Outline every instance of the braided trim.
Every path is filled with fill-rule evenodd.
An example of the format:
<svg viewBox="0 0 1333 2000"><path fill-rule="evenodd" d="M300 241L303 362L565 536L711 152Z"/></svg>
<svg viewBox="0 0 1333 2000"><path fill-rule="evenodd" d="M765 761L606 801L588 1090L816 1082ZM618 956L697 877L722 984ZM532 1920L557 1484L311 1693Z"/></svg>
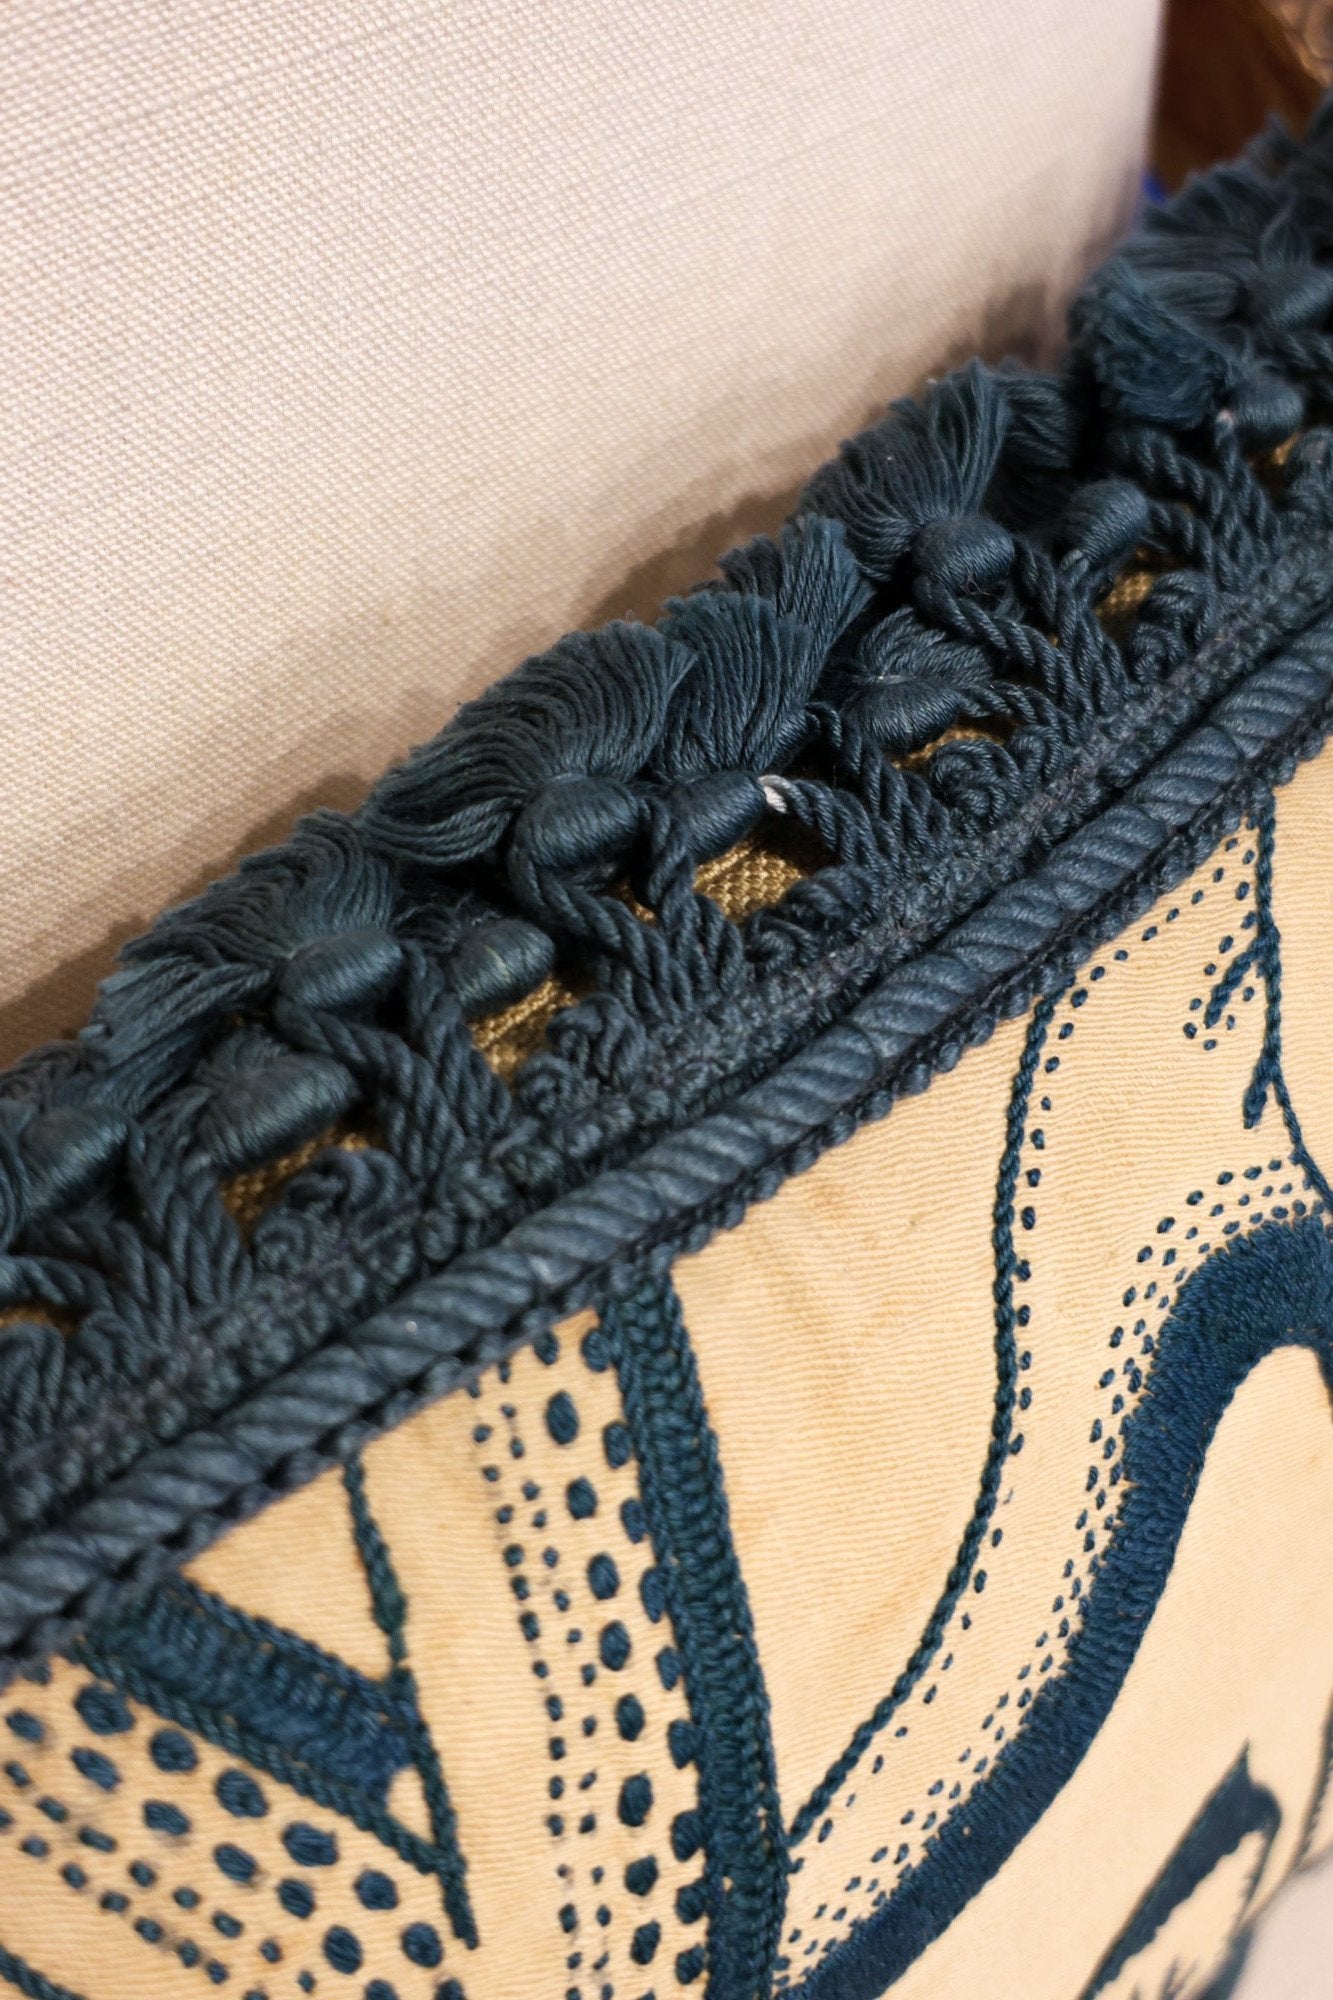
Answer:
<svg viewBox="0 0 1333 2000"><path fill-rule="evenodd" d="M1333 111L1300 150L1281 139L1157 213L1085 289L1060 376L971 367L890 414L814 478L788 528L725 559L720 583L672 605L658 627L617 625L566 640L476 701L348 817L320 813L130 947L78 1042L41 1051L0 1081L0 1646L28 1658L141 1589L207 1540L544 1323L706 1234L1033 997L1112 911L1187 865L1201 839L1316 742L1328 723L1333 433L1310 425L1333 372ZM831 860L738 925L697 888L697 873L774 813L815 838ZM477 1024L573 967L577 991L507 1088L478 1049ZM349 1125L375 1135L361 1150L317 1148L243 1230L220 1190L249 1169ZM1112 637L1098 613L1126 564L1159 573ZM1279 472L1271 448L1306 425Z"/></svg>

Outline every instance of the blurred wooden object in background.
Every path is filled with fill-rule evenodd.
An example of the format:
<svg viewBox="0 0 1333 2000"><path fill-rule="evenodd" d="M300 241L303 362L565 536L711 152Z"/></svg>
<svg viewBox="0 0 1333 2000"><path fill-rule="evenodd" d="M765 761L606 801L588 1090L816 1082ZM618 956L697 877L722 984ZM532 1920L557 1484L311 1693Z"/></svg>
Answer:
<svg viewBox="0 0 1333 2000"><path fill-rule="evenodd" d="M1333 85L1333 0L1172 0L1166 15L1159 113L1154 163L1158 177L1168 189L1176 189L1188 173L1234 155L1274 114L1299 134L1323 91Z"/></svg>

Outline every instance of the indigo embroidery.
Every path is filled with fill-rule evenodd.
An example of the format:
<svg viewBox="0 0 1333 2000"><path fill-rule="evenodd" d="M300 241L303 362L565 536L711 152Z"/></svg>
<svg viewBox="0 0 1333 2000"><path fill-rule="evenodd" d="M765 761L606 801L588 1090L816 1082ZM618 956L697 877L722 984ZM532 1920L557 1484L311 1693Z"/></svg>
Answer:
<svg viewBox="0 0 1333 2000"><path fill-rule="evenodd" d="M266 1748L250 1760L267 1769L269 1750L290 1765L308 1764L314 1772L382 1802L391 1778L412 1760L402 1714L384 1689L306 1641L240 1611L181 1579L163 1587L120 1624L103 1626L75 1654L113 1687L135 1695L133 1680L154 1685L153 1708L216 1742L222 1719ZM207 1729L199 1725L208 1710L217 1721Z"/></svg>
<svg viewBox="0 0 1333 2000"><path fill-rule="evenodd" d="M1255 1784L1250 1774L1244 1754L1209 1798L1172 1856L1101 1963L1080 2000L1089 2000L1114 1983L1129 1962L1149 1945L1174 1912L1186 1902L1226 1857L1235 1852L1246 1836L1259 1836L1260 1848L1245 1901L1253 1894L1282 1818L1277 1800L1269 1789Z"/></svg>
<svg viewBox="0 0 1333 2000"><path fill-rule="evenodd" d="M1064 1666L1036 1697L1027 1689L1018 1703L1029 1712L972 1796L942 1821L920 1859L798 1990L811 2000L879 1993L940 1933L1010 1852L998 1829L1022 1837L1072 1774L1121 1685L1166 1580L1212 1430L1244 1375L1278 1345L1312 1345L1329 1375L1328 1341L1333 1337L1333 1291L1321 1291L1333 1266L1326 1218L1279 1182L1281 1162L1274 1159L1261 1194L1280 1198L1264 1215L1242 1194L1238 1211L1250 1217L1248 1238L1235 1220L1221 1225L1221 1251L1197 1244L1205 1259L1176 1298L1175 1308L1144 1347L1154 1353L1149 1372L1124 1364L1143 1399L1123 1424L1119 1464L1111 1466L1105 1492L1124 1486L1115 1532L1088 1564L1091 1589L1083 1598ZM1236 882L1236 906L1255 912L1240 921L1241 945L1215 987L1203 1019L1215 1028L1244 976L1233 971L1239 961L1263 983L1280 975L1280 942L1272 915L1273 816L1260 805L1255 816L1259 837L1242 860L1254 866L1254 897L1247 877ZM1318 1190L1323 1178L1305 1150L1282 1066L1280 1010L1267 1003L1259 1068L1283 1113L1296 1164ZM1023 1140L1035 1040L1030 1031L1010 1113L1010 1145ZM997 1227L997 1297L1002 1303L1015 1275L1012 1237ZM1009 1150L1001 1164L996 1223L1012 1222L1013 1156ZM1095 965L1088 982L1071 990L1061 1043L1100 976ZM1291 1285L1304 1302L1292 1307L1267 1271L1272 1268L1304 1274ZM1173 1425L1178 1488L1152 1412L1163 1430ZM1226 1343L1208 1345L1235 1320L1238 1325L1228 1373ZM1165 1244L1159 1253L1142 1250L1169 1268L1178 1254ZM1046 1135L1034 1130L1032 1158L1041 1160ZM1094 1466L1088 1475L1102 1504L1103 1474ZM1060 1057L1042 1062L1047 1091ZM1243 1180L1262 1182L1263 1170L1247 1167ZM1224 1170L1219 1187L1237 1178ZM1245 1949L1237 1938L1236 1969ZM1102 1378L1114 1386L1123 1371Z"/></svg>
<svg viewBox="0 0 1333 2000"><path fill-rule="evenodd" d="M0 1977L15 1987L30 2000L84 2000L82 1996L46 1978L23 1960L0 1946Z"/></svg>
<svg viewBox="0 0 1333 2000"><path fill-rule="evenodd" d="M800 1987L801 2000L876 2000L994 1874L1073 1774L1119 1692L1166 1582L1213 1434L1239 1384L1267 1355L1288 1344L1312 1348L1333 1397L1333 1241L1319 1216L1289 1224L1267 1223L1250 1236L1236 1236L1192 1274L1160 1332L1154 1368L1123 1431L1124 1492L1116 1534L1108 1543L1061 1673L1041 1686L1021 1731L1002 1748L983 1784L941 1825L924 1860L905 1875L895 1894Z"/></svg>
<svg viewBox="0 0 1333 2000"><path fill-rule="evenodd" d="M418 1708L412 1676L396 1659L386 1680L377 1684L305 1640L238 1609L180 1579L154 1593L134 1616L76 1643L70 1654L109 1685L91 1696L120 1690L376 1836L418 1871L438 1877L451 1921L463 1943L476 1941L463 1880L464 1866L439 1762ZM387 1811L387 1786L400 1771L414 1766L421 1775L432 1823L432 1839L424 1839ZM239 1820L266 1815L268 1803L249 1773L236 1769L219 1780L219 1802ZM103 1753L75 1750L78 1768L96 1783L114 1787L120 1775ZM384 1557L374 1570L380 1592L375 1612L392 1603Z"/></svg>
<svg viewBox="0 0 1333 2000"><path fill-rule="evenodd" d="M639 1460L643 1502L683 1669L694 1735L709 1926L707 1952L709 2000L746 2000L768 1993L784 1908L787 1850L778 1799L766 1693L746 1594L731 1536L717 1444L704 1408L698 1375L674 1288L649 1286L606 1309L600 1325L617 1372Z"/></svg>
<svg viewBox="0 0 1333 2000"><path fill-rule="evenodd" d="M1255 874L1258 927L1252 962L1263 976L1265 995L1265 1032L1262 1050L1244 1106L1246 1124L1257 1125L1270 1092L1279 1106L1293 1149L1293 1155L1328 1208L1333 1212L1333 1192L1317 1163L1311 1157L1283 1074L1281 1058L1281 1025L1282 983L1281 942L1272 904L1276 803L1271 793L1260 801L1254 816L1259 837ZM1238 963L1243 964L1249 955L1243 953Z"/></svg>
<svg viewBox="0 0 1333 2000"><path fill-rule="evenodd" d="M478 1935L464 1880L466 1867L459 1844L457 1827L438 1753L419 1706L415 1680L407 1660L406 1622L407 1606L385 1542L368 1504L363 1465L355 1458L344 1468L344 1482L350 1503L356 1541L369 1580L375 1619L386 1636L392 1665L385 1692L405 1718L413 1759L423 1783L446 1909L455 1934L464 1944L475 1946Z"/></svg>
<svg viewBox="0 0 1333 2000"><path fill-rule="evenodd" d="M933 1662L962 1594L975 1577L977 1557L994 1512L1006 1458L1010 1452L1018 1370L1013 1282L1017 1261L1013 1240L1014 1202L1032 1086L1058 998L1051 995L1035 1008L1011 1097L994 1214L996 1338L996 1392L991 1436L976 1505L940 1598L914 1652L888 1694L856 1732L793 1822L789 1838L793 1848L810 1833L877 1735L896 1714Z"/></svg>

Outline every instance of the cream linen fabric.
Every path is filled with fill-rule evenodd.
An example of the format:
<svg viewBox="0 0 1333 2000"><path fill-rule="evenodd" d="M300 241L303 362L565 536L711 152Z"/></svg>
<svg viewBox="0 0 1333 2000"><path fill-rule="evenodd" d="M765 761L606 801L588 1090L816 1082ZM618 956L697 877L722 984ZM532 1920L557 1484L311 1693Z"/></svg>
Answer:
<svg viewBox="0 0 1333 2000"><path fill-rule="evenodd" d="M0 751L0 1060L80 1019L117 942L315 801L350 805L384 764L438 727L458 701L571 625L655 604L743 531L778 517L798 480L880 401L975 347L994 352L1050 333L1071 284L1130 208L1149 104L1159 0L730 0L293 0L276 7L253 0L9 0L0 17L0 631L6 711Z"/></svg>

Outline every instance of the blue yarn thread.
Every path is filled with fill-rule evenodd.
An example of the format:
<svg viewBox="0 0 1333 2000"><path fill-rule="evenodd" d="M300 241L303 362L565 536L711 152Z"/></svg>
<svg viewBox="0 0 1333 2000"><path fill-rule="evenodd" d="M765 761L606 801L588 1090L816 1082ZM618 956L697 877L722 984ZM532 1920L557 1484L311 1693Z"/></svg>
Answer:
<svg viewBox="0 0 1333 2000"><path fill-rule="evenodd" d="M1270 1094L1280 1110L1296 1160L1328 1210L1333 1213L1333 1190L1307 1146L1285 1076L1282 1057L1282 975L1281 940L1273 907L1273 874L1276 837L1276 801L1271 791L1262 799L1253 817L1258 838L1255 872L1257 935L1252 957L1263 977L1265 993L1264 1036L1254 1075L1245 1097L1244 1120L1250 1128L1259 1122Z"/></svg>
<svg viewBox="0 0 1333 2000"><path fill-rule="evenodd" d="M993 1220L996 1383L990 1438L974 1509L942 1591L914 1651L888 1693L860 1725L794 1819L788 1837L792 1849L801 1843L818 1823L871 1744L917 1687L943 1643L951 1618L973 1574L978 1554L995 1510L1010 1446L1018 1376L1013 1283L1018 1264L1013 1235L1015 1196L1026 1134L1031 1089L1062 990L1039 1001L1029 1026L1006 1112L1006 1139L999 1170Z"/></svg>
<svg viewBox="0 0 1333 2000"><path fill-rule="evenodd" d="M391 1777L413 1760L408 1718L393 1693L300 1638L223 1602L195 1586L177 1580L148 1599L134 1617L74 1643L68 1655L109 1685L371 1833L421 1874L440 1876L442 1856L435 1841L424 1839L390 1813L384 1800Z"/></svg>
<svg viewBox="0 0 1333 2000"><path fill-rule="evenodd" d="M388 1683L395 1704L407 1719L415 1766L420 1774L428 1809L445 1909L456 1937L470 1949L478 1945L478 1933L465 1882L466 1865L459 1842L456 1820L436 1746L420 1710L415 1677L409 1664L406 1634L407 1601L396 1576L389 1550L369 1505L363 1463L358 1456L344 1466L344 1483L349 1499L356 1543L370 1586L373 1614L387 1641L392 1665Z"/></svg>
<svg viewBox="0 0 1333 2000"><path fill-rule="evenodd" d="M778 1796L767 1696L747 1596L732 1537L716 1437L708 1421L696 1365L674 1289L665 1283L646 1286L606 1309L600 1323L617 1375L638 1458L641 1494L684 1675L685 1691L694 1727L709 1925L707 1949L710 2000L754 2000L769 1993L785 1903L788 1857Z"/></svg>
<svg viewBox="0 0 1333 2000"><path fill-rule="evenodd" d="M1268 1787L1256 1783L1249 1772L1247 1752L1243 1754L1204 1804L1169 1860L1100 1964L1078 2000L1092 2000L1118 1979L1126 1966L1152 1942L1173 1913L1185 1903L1247 1836L1259 1836L1260 1852L1242 1903L1241 1923L1266 1865L1283 1817L1277 1799Z"/></svg>
<svg viewBox="0 0 1333 2000"><path fill-rule="evenodd" d="M422 1875L437 1875L439 1858L435 1846L395 1819L382 1805L354 1788L330 1778L248 1731L234 1727L226 1718L164 1690L150 1676L101 1654L89 1645L71 1649L71 1657L102 1677L117 1682L126 1693L278 1780L325 1809L343 1816L382 1842Z"/></svg>
<svg viewBox="0 0 1333 2000"><path fill-rule="evenodd" d="M106 1677L119 1687L127 1671L143 1675L156 1685L155 1709L165 1714L168 1704L184 1702L194 1716L209 1709L255 1740L382 1804L393 1777L411 1761L411 1750L402 1710L391 1693L310 1642L241 1611L185 1580L174 1580L148 1597L131 1618L102 1627L79 1647L80 1657L94 1651L112 1670Z"/></svg>
<svg viewBox="0 0 1333 2000"><path fill-rule="evenodd" d="M84 2000L84 1996L47 1978L28 1964L25 1960L0 1946L0 1979L13 1986L30 2000Z"/></svg>
<svg viewBox="0 0 1333 2000"><path fill-rule="evenodd" d="M1041 1685L1024 1722L998 1752L985 1779L936 1830L922 1859L903 1874L894 1892L796 1989L800 2000L873 2000L892 1986L994 1876L1077 1770L1123 1686L1166 1584L1218 1426L1243 1382L1269 1356L1291 1346L1310 1349L1318 1363L1324 1389L1333 1402L1333 1236L1320 1216L1308 1215L1294 1222L1268 1222L1229 1240L1194 1271L1155 1333L1156 1357L1138 1403L1124 1424L1120 1462L1125 1470L1117 1523L1070 1639L1062 1669Z"/></svg>

